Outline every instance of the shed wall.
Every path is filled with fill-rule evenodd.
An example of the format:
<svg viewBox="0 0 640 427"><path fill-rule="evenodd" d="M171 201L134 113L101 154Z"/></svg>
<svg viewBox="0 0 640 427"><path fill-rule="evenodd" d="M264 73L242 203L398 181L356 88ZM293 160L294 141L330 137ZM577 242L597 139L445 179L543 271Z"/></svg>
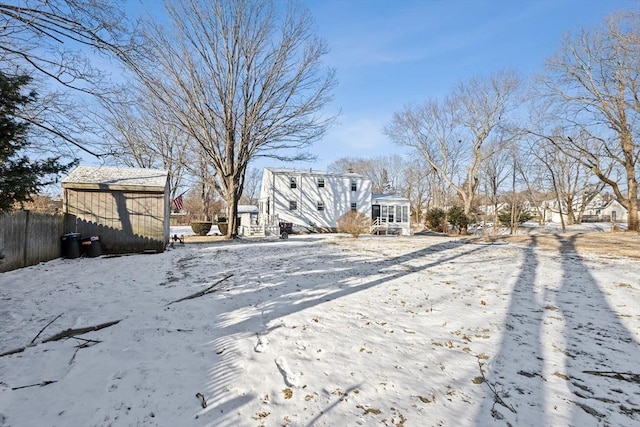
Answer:
<svg viewBox="0 0 640 427"><path fill-rule="evenodd" d="M105 253L128 253L149 250L163 251L168 238L166 216L166 199L164 193L156 192L134 192L103 190L79 190L67 188L64 190L65 200L65 209L67 214L66 227L66 232L77 232L85 236L99 235L101 246Z"/></svg>

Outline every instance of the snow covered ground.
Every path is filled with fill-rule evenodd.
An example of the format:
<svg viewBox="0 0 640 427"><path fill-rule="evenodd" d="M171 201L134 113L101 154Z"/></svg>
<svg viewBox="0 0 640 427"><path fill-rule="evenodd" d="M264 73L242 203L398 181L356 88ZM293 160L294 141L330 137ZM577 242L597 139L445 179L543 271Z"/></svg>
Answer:
<svg viewBox="0 0 640 427"><path fill-rule="evenodd" d="M474 244L448 237L428 236L396 237L309 235L289 238L180 245L161 254L57 260L0 275L0 353L27 347L21 352L0 357L0 426L455 426L640 426L640 259L577 255L565 244L563 253L545 251L538 247L512 244ZM56 333L121 320L115 325L66 339L44 342ZM210 288L210 293L174 302Z"/></svg>

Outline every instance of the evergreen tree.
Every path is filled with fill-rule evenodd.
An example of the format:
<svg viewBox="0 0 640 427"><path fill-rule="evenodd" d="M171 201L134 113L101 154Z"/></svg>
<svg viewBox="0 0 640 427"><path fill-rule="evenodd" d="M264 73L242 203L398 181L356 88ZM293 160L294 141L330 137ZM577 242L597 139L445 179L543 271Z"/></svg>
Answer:
<svg viewBox="0 0 640 427"><path fill-rule="evenodd" d="M51 183L59 174L67 171L75 162L68 164L61 164L59 157L55 157L39 160L30 160L25 151L29 144L28 137L29 124L19 119L16 114L37 99L34 90L24 94L24 88L31 80L29 76L25 75L10 76L0 71L0 213L10 211L16 202L26 201L43 186Z"/></svg>

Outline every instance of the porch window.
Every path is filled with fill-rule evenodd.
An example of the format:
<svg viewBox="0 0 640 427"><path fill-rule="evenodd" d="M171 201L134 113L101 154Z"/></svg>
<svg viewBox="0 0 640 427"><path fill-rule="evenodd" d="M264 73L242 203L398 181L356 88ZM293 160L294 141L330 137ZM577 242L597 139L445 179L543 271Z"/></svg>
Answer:
<svg viewBox="0 0 640 427"><path fill-rule="evenodd" d="M297 188L297 181L295 177L291 177L290 180L290 188L293 189Z"/></svg>
<svg viewBox="0 0 640 427"><path fill-rule="evenodd" d="M325 182L324 178L318 178L317 183L318 188L324 188L325 186Z"/></svg>
<svg viewBox="0 0 640 427"><path fill-rule="evenodd" d="M396 222L402 222L402 206L398 206L400 205L396 206Z"/></svg>
<svg viewBox="0 0 640 427"><path fill-rule="evenodd" d="M393 223L394 221L394 216L395 208L394 206L390 206L388 211L389 211L388 217L388 221L389 223Z"/></svg>
<svg viewBox="0 0 640 427"><path fill-rule="evenodd" d="M381 206L381 212L380 219L381 217L381 222L387 222L388 208L387 206Z"/></svg>
<svg viewBox="0 0 640 427"><path fill-rule="evenodd" d="M324 203L322 201L318 201L317 204L317 210L320 211L324 211Z"/></svg>
<svg viewBox="0 0 640 427"><path fill-rule="evenodd" d="M356 211L357 209L357 203L351 203L351 209L352 211Z"/></svg>
<svg viewBox="0 0 640 427"><path fill-rule="evenodd" d="M357 183L355 179L351 179L351 191L357 191Z"/></svg>
<svg viewBox="0 0 640 427"><path fill-rule="evenodd" d="M289 210L297 210L297 201L294 200L290 200L289 203Z"/></svg>
<svg viewBox="0 0 640 427"><path fill-rule="evenodd" d="M408 209L408 207L406 206L402 206L402 222L409 222Z"/></svg>

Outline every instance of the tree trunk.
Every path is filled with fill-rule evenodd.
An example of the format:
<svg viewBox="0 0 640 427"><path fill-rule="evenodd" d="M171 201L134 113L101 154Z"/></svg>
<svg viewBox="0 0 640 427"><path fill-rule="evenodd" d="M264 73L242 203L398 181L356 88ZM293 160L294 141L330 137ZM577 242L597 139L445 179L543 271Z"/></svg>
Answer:
<svg viewBox="0 0 640 427"><path fill-rule="evenodd" d="M634 177L628 179L628 183L629 187L628 192L628 204L627 208L628 214L628 231L640 231L640 224L638 218L638 186L637 182Z"/></svg>

